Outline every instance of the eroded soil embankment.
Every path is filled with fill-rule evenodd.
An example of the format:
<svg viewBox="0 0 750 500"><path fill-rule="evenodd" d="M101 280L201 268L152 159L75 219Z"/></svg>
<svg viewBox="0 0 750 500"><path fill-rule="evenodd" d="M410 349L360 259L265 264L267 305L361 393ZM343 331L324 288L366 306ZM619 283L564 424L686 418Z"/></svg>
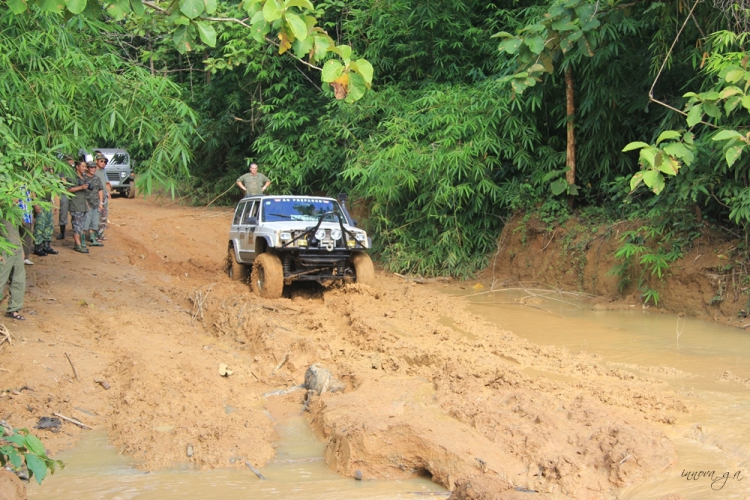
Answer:
<svg viewBox="0 0 750 500"><path fill-rule="evenodd" d="M642 223L625 221L613 224L592 224L573 217L560 226L552 228L532 216L528 221L522 214L516 216L506 226L499 240L499 251L483 274L484 278L494 279L495 283L528 282L550 285L564 290L583 292L597 296L592 302L594 309L611 310L642 307L647 298L643 295L648 287L658 292L658 305L649 300L647 306L744 327L750 308L749 277L745 263L737 253L738 241L708 227L684 252L682 257L671 263L660 278L638 262L643 254L659 252L651 242L646 243L648 250L632 259L631 271L625 274L630 280L620 292L621 277L616 274L616 266L625 260L615 258L615 253L623 246L623 235L628 231L637 231ZM669 252L672 247L666 246L663 251Z"/></svg>
<svg viewBox="0 0 750 500"><path fill-rule="evenodd" d="M206 468L242 466L241 456L260 467L273 456L272 420L265 410L265 392L301 383L307 366L320 361L346 384L346 392L312 397L309 403L311 425L328 441L326 458L331 468L353 477L358 470L366 478L392 478L426 474L464 498L534 498L549 492L579 499L611 498L616 490L672 465L676 451L659 428L680 418L688 409L659 381L599 365L594 356L531 344L465 311L462 300L442 294L442 285L419 285L379 272L376 287L348 286L343 288L293 287L285 298L270 302L249 294L246 284L229 281L223 274L226 231L231 215L227 210L207 211L159 205L153 201L114 199L108 245L85 256L73 253L67 241L59 256L42 259L29 271L28 322L9 325L16 341L0 353L0 413L14 427L32 427L39 417L57 412L110 432L113 442L147 469L158 469L184 460ZM52 453L73 445L83 430L65 422L60 432L37 431ZM303 391L277 397L302 407ZM220 362L234 371L229 377L219 376ZM550 376L525 374L527 367ZM109 391L95 380L107 380ZM76 378L65 353L76 367ZM515 488L538 492L521 494Z"/></svg>

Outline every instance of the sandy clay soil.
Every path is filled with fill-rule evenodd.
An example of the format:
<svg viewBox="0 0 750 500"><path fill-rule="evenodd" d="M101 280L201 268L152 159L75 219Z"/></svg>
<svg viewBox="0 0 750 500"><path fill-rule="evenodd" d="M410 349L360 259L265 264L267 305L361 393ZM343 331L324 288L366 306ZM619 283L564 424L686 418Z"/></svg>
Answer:
<svg viewBox="0 0 750 500"><path fill-rule="evenodd" d="M230 210L186 208L153 200L115 198L112 203L107 245L83 255L73 252L70 236L59 248L61 255L38 258L29 273L24 322L6 323L13 335L13 344L0 349L0 417L14 427L33 427L40 417L57 413L108 432L113 443L149 471L187 460L202 468L245 467L230 457L242 456L259 468L274 455L271 405L304 405L305 391L264 397L264 393L302 383L307 366L317 362L330 369L346 386L345 392L311 397L307 405L310 424L327 442L326 460L330 468L343 474L367 479L427 476L453 490L453 499L617 498L619 488L635 483L674 464L677 453L664 431L689 411L685 404L657 380L602 366L595 356L530 343L465 311L463 300L444 293L453 285L442 283L418 284L378 270L376 286L349 285L343 287L291 286L281 300L265 300L252 295L246 283L229 281L224 272ZM52 454L72 446L85 430L64 421L61 431L36 430ZM226 378L218 374L222 362L234 372Z"/></svg>

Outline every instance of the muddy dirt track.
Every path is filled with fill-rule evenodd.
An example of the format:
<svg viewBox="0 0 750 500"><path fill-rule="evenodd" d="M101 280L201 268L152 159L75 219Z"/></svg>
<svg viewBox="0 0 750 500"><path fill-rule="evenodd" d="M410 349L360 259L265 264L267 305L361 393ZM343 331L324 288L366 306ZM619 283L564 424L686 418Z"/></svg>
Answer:
<svg viewBox="0 0 750 500"><path fill-rule="evenodd" d="M425 474L454 491L452 498L541 498L616 499L618 489L672 466L677 453L663 432L689 410L661 381L602 366L595 356L531 344L465 311L463 300L445 294L446 283L418 284L378 271L375 287L351 285L345 287L293 286L281 300L267 301L251 294L246 284L230 281L223 272L230 209L200 210L148 200L113 199L106 245L83 255L73 252L70 236L60 247L58 256L38 257L29 269L24 323L7 323L15 342L0 349L0 416L16 427L33 427L39 418L57 413L107 431L119 450L139 460L143 469L154 470L187 460L203 468L244 467L241 461L231 466L230 457L243 456L259 468L274 455L273 430L268 407L302 408L305 391L264 398L264 393L302 383L307 366L317 362L329 368L346 386L346 392L312 397L308 405L310 425L328 442L326 460L330 468L351 477L359 470L364 478L399 478ZM84 430L65 421L60 432L36 431L52 453L73 446ZM531 377L520 370L530 367L549 376ZM234 372L226 378L218 374L222 362Z"/></svg>

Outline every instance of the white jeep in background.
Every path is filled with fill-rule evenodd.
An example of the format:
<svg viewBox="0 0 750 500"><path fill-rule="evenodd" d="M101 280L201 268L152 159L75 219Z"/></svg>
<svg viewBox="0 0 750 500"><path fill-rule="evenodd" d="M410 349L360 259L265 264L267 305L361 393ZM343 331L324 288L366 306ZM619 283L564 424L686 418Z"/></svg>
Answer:
<svg viewBox="0 0 750 500"><path fill-rule="evenodd" d="M340 196L341 203L332 198L313 196L269 196L257 195L243 198L237 205L229 234L227 266L227 274L234 280L246 280L249 274L252 288L259 295L266 298L279 298L282 294L283 286L294 281L316 281L324 285L335 281L354 282L370 285L374 283L374 266L367 252L371 247L371 242L365 231L358 228L346 209L345 196Z"/></svg>

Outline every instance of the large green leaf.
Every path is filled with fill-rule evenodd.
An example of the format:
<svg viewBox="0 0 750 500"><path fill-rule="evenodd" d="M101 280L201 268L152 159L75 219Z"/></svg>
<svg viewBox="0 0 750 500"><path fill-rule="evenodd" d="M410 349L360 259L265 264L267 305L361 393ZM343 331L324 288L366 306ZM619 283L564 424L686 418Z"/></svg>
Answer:
<svg viewBox="0 0 750 500"><path fill-rule="evenodd" d="M205 12L210 15L212 15L216 12L217 8L217 0L204 0L205 8Z"/></svg>
<svg viewBox="0 0 750 500"><path fill-rule="evenodd" d="M721 117L721 112L718 107L714 102L708 101L704 101L703 105L703 109L706 114L713 118L717 118Z"/></svg>
<svg viewBox="0 0 750 500"><path fill-rule="evenodd" d="M296 39L292 45L294 53L299 59L303 58L308 55L313 48L314 42L314 37L309 36L303 40Z"/></svg>
<svg viewBox="0 0 750 500"><path fill-rule="evenodd" d="M29 434L24 437L25 446L28 450L40 456L46 456L46 452L44 447L41 441L35 436L31 434Z"/></svg>
<svg viewBox="0 0 750 500"><path fill-rule="evenodd" d="M284 17L290 28L295 38L300 40L304 40L308 36L308 32L307 25L303 19L297 14L288 11L284 13Z"/></svg>
<svg viewBox="0 0 750 500"><path fill-rule="evenodd" d="M544 41L542 37L538 35L532 35L525 38L524 42L534 54L539 54L543 51L544 47Z"/></svg>
<svg viewBox="0 0 750 500"><path fill-rule="evenodd" d="M371 85L374 72L373 67L366 59L359 59L355 62L357 67L357 71L363 78L368 87Z"/></svg>
<svg viewBox="0 0 750 500"><path fill-rule="evenodd" d="M698 123L702 120L702 116L703 112L701 104L697 104L691 108L688 112L686 120L689 127L691 127Z"/></svg>
<svg viewBox="0 0 750 500"><path fill-rule="evenodd" d="M367 87L364 78L360 75L356 73L349 73L348 93L347 95L346 102L351 103L356 101L362 98L366 91Z"/></svg>
<svg viewBox="0 0 750 500"><path fill-rule="evenodd" d="M626 152L647 147L650 147L650 145L644 142L636 141L637 142L632 142L625 146L625 148L621 151Z"/></svg>
<svg viewBox="0 0 750 500"><path fill-rule="evenodd" d="M34 454L27 453L25 454L26 464L31 474L36 480L40 485L47 474L47 467L45 462Z"/></svg>
<svg viewBox="0 0 750 500"><path fill-rule="evenodd" d="M739 138L743 136L740 133L734 130L722 130L715 135L712 139L715 141L733 139Z"/></svg>
<svg viewBox="0 0 750 500"><path fill-rule="evenodd" d="M65 0L37 0L37 4L43 12L60 13L66 7Z"/></svg>
<svg viewBox="0 0 750 500"><path fill-rule="evenodd" d="M664 141L664 140L675 139L679 139L681 135L678 131L669 130L661 133L658 138L656 142L657 145Z"/></svg>
<svg viewBox="0 0 750 500"><path fill-rule="evenodd" d="M315 11L314 5L308 0L287 0L283 3L285 8L292 7L296 7L306 9L311 11Z"/></svg>
<svg viewBox="0 0 750 500"><path fill-rule="evenodd" d="M505 40L500 43L498 47L500 51L505 51L510 54L515 54L522 42L520 39L514 38Z"/></svg>
<svg viewBox="0 0 750 500"><path fill-rule="evenodd" d="M630 185L631 191L635 190L638 185L642 182L643 178L643 172L638 172L631 177Z"/></svg>
<svg viewBox="0 0 750 500"><path fill-rule="evenodd" d="M215 47L217 34L213 26L206 22L202 21L195 21L194 23L200 37L203 42L210 47Z"/></svg>
<svg viewBox="0 0 750 500"><path fill-rule="evenodd" d="M737 69L739 70L734 70L730 71L726 74L725 79L728 83L736 83L743 79L745 71Z"/></svg>
<svg viewBox="0 0 750 500"><path fill-rule="evenodd" d="M130 0L132 10L139 17L144 15L145 13L145 9L142 0Z"/></svg>
<svg viewBox="0 0 750 500"><path fill-rule="evenodd" d="M11 11L16 15L21 14L26 11L27 5L25 0L7 0L7 4Z"/></svg>
<svg viewBox="0 0 750 500"><path fill-rule="evenodd" d="M561 194L567 191L568 185L567 181L563 178L560 178L550 184L550 188L552 193L556 196Z"/></svg>
<svg viewBox="0 0 750 500"><path fill-rule="evenodd" d="M322 74L321 79L325 82L331 82L339 77L342 73L344 68L340 61L332 59L325 63L322 69Z"/></svg>
<svg viewBox="0 0 750 500"><path fill-rule="evenodd" d="M181 25L174 31L172 37L177 49L180 53L184 53L192 49L187 29L187 26Z"/></svg>
<svg viewBox="0 0 750 500"><path fill-rule="evenodd" d="M263 14L266 21L270 23L279 19L282 17L282 9L277 0L267 0L263 8Z"/></svg>
<svg viewBox="0 0 750 500"><path fill-rule="evenodd" d="M681 160L687 165L691 164L694 158L694 153L682 144L678 142L674 142L669 144L663 148L664 152L673 157L679 158Z"/></svg>
<svg viewBox="0 0 750 500"><path fill-rule="evenodd" d="M314 46L314 57L317 61L322 59L326 56L328 49L334 44L329 36L323 34L321 35L315 35L314 38L315 43Z"/></svg>
<svg viewBox="0 0 750 500"><path fill-rule="evenodd" d="M180 0L179 3L180 11L186 16L191 19L194 19L199 16L204 12L205 5L203 0Z"/></svg>
<svg viewBox="0 0 750 500"><path fill-rule="evenodd" d="M732 167L744 150L745 146L743 145L737 145L731 147L727 149L726 154L726 160L729 167Z"/></svg>
<svg viewBox="0 0 750 500"><path fill-rule="evenodd" d="M750 95L749 95L742 98L741 102L744 108L750 111Z"/></svg>
<svg viewBox="0 0 750 500"><path fill-rule="evenodd" d="M596 5L589 3L583 3L574 9L577 15L582 21L586 21L592 18L596 11Z"/></svg>
<svg viewBox="0 0 750 500"><path fill-rule="evenodd" d="M86 6L87 0L66 0L66 5L68 10L72 13L77 15L83 12Z"/></svg>

